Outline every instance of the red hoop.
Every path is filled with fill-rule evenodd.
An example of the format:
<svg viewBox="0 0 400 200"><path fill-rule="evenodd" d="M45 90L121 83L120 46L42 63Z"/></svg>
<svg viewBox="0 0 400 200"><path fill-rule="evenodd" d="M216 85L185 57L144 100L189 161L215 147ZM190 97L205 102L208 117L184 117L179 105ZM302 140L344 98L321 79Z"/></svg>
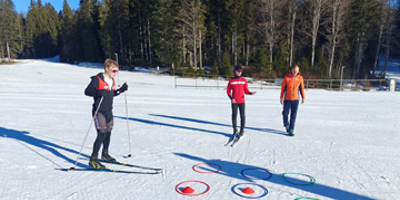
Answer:
<svg viewBox="0 0 400 200"><path fill-rule="evenodd" d="M191 180L189 181L185 181L176 185L175 189L177 193L178 192L180 194L187 196L199 196L204 194L210 191L210 186L206 183L201 181ZM196 194L186 194L181 192L181 191L177 188L181 185L186 183L200 183L206 186L207 186L207 188L204 192Z"/></svg>
<svg viewBox="0 0 400 200"><path fill-rule="evenodd" d="M200 163L195 165L191 168L196 172L206 174L217 173L221 171L222 167L220 165L212 163ZM206 172L198 171L196 168L201 165L213 165L218 167L219 169L215 171Z"/></svg>

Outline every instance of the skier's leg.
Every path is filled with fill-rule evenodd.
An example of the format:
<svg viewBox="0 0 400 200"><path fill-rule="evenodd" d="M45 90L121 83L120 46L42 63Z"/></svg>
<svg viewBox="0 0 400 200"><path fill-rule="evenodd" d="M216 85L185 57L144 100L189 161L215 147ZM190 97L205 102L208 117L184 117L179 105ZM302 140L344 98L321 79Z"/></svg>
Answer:
<svg viewBox="0 0 400 200"><path fill-rule="evenodd" d="M290 122L289 129L291 130L292 134L295 126L295 125L297 113L299 102L299 100L295 100L297 101L292 101L291 105Z"/></svg>
<svg viewBox="0 0 400 200"><path fill-rule="evenodd" d="M92 157L97 157L99 149L100 149L101 145L105 139L107 134L107 125L105 116L99 112L95 118L95 124L97 132L97 137L94 143L93 148Z"/></svg>
<svg viewBox="0 0 400 200"><path fill-rule="evenodd" d="M238 105L239 107L240 114L241 120L240 135L243 135L246 121L245 110L245 103L240 104Z"/></svg>
<svg viewBox="0 0 400 200"><path fill-rule="evenodd" d="M283 117L283 123L284 127L288 128L289 127L288 114L289 116L290 106L291 101L289 101L285 100L284 102L282 115Z"/></svg>
<svg viewBox="0 0 400 200"><path fill-rule="evenodd" d="M106 119L104 115L99 112L95 118L95 124L97 132L97 137L93 145L93 149L89 163L89 165L93 167L98 169L100 168L104 168L104 167L98 160L98 153L102 143L105 139L107 134L106 129L107 131L106 120Z"/></svg>
<svg viewBox="0 0 400 200"><path fill-rule="evenodd" d="M107 120L107 131L106 136L103 142L102 159L109 162L116 162L116 159L115 159L109 155L109 149L111 133L113 125L113 117L112 113L108 113L106 118Z"/></svg>
<svg viewBox="0 0 400 200"><path fill-rule="evenodd" d="M235 134L237 131L237 116L238 104L231 104L232 110L232 119L233 133Z"/></svg>

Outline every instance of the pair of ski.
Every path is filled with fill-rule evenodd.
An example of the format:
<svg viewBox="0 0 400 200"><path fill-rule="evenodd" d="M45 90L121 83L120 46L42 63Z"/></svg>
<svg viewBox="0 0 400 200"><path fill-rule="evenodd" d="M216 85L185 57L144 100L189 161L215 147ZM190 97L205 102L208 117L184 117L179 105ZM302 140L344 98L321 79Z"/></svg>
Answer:
<svg viewBox="0 0 400 200"><path fill-rule="evenodd" d="M119 165L132 168L138 169L140 170L116 170L108 168L99 169L91 168L77 168L73 167L69 168L63 168L59 170L66 171L85 171L104 172L120 173L131 174L158 174L162 173L162 169L160 168L155 168L142 166L129 164L128 163L114 162L105 162L107 163L117 165ZM105 161L100 161L103 162Z"/></svg>
<svg viewBox="0 0 400 200"><path fill-rule="evenodd" d="M228 145L232 147L238 142L241 137L242 136L238 133L234 133L236 134L233 134L225 145L225 146L229 146Z"/></svg>

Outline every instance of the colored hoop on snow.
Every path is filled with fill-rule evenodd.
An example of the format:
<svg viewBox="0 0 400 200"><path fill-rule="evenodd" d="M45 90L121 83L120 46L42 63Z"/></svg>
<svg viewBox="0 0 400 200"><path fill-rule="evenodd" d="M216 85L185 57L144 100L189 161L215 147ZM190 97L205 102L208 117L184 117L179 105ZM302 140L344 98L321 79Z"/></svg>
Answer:
<svg viewBox="0 0 400 200"><path fill-rule="evenodd" d="M210 186L206 183L201 181L191 180L190 181L186 181L182 182L177 185L176 184L175 190L180 194L187 196L199 196L206 193L210 191ZM196 194L186 194L180 191L179 188L180 184L181 185L186 183L200 183L206 186L207 186L207 188L204 192Z"/></svg>
<svg viewBox="0 0 400 200"><path fill-rule="evenodd" d="M299 198L294 199L297 200L318 200L320 199L308 197L301 197Z"/></svg>
<svg viewBox="0 0 400 200"><path fill-rule="evenodd" d="M261 168L247 168L243 170L242 169L241 174L242 176L251 180L267 180L271 178L272 176L272 175L268 170ZM250 171L248 170L253 170L262 171L268 173L268 177L264 178L252 178L247 175L246 176L244 172L246 171Z"/></svg>
<svg viewBox="0 0 400 200"><path fill-rule="evenodd" d="M313 177L309 175L300 173L294 173L288 172L290 173L283 173L282 176L283 180L284 180L289 183L294 185L303 186L308 186L314 184L316 181L317 180ZM311 182L303 184L301 184L290 181L285 177L287 175L299 175L304 176L309 178Z"/></svg>
<svg viewBox="0 0 400 200"><path fill-rule="evenodd" d="M241 197L247 198L248 199L256 199L261 198L267 195L268 193L268 189L264 187L261 185L253 183L241 183L234 185L231 190L233 191L232 192ZM264 193L263 194L259 196L251 197L240 194L235 191L235 188L241 185L246 185L244 184L249 185L255 185L263 189L264 191Z"/></svg>
<svg viewBox="0 0 400 200"><path fill-rule="evenodd" d="M220 165L212 163L200 163L195 165L191 168L196 172L206 174L217 173L221 171L222 167ZM198 171L196 168L201 165L213 165L218 167L219 168L215 171L206 172Z"/></svg>

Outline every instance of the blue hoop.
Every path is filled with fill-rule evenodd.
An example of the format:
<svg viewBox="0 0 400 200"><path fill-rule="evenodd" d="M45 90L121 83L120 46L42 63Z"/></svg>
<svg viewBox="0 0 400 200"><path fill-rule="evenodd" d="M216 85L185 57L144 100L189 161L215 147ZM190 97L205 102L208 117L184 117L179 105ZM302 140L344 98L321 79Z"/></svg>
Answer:
<svg viewBox="0 0 400 200"><path fill-rule="evenodd" d="M267 195L268 193L268 192L267 188L266 188L261 185L253 183L241 183L234 185L231 190L233 191L232 192L241 197L247 198L250 199L256 199L261 198ZM264 191L265 192L261 195L256 197L250 197L240 194L235 191L235 188L239 186L240 185L246 185L244 184L249 185L255 185L263 189Z"/></svg>
<svg viewBox="0 0 400 200"><path fill-rule="evenodd" d="M261 168L247 168L243 170L242 169L241 174L242 176L251 180L267 180L271 178L272 176L272 175L268 170ZM269 176L265 178L251 178L243 173L246 171L248 171L249 170L254 170L263 171L269 174Z"/></svg>

